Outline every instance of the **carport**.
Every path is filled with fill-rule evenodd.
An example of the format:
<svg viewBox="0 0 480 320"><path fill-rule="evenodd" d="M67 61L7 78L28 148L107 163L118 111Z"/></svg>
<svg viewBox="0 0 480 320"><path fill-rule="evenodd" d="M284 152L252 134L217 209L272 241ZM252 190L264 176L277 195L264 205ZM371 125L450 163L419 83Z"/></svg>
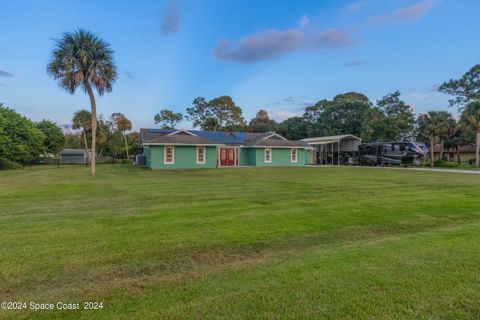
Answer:
<svg viewBox="0 0 480 320"><path fill-rule="evenodd" d="M312 163L324 165L345 164L351 164L358 155L359 147L361 140L360 138L351 134L344 134L342 135L306 138L301 141L311 144L314 149Z"/></svg>

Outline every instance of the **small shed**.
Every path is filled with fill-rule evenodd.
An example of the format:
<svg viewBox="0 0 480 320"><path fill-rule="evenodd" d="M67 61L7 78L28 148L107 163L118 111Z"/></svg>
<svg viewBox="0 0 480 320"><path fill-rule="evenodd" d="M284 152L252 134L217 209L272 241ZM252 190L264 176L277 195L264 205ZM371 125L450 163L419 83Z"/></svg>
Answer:
<svg viewBox="0 0 480 320"><path fill-rule="evenodd" d="M359 147L361 143L361 139L355 135L349 134L344 134L340 135L308 138L302 140L316 149L312 154L312 163L317 164L349 164L358 157Z"/></svg>
<svg viewBox="0 0 480 320"><path fill-rule="evenodd" d="M85 149L63 149L60 153L60 157L62 162L67 163L81 163L85 164L90 157L91 153L90 149L88 152L88 157L86 154Z"/></svg>

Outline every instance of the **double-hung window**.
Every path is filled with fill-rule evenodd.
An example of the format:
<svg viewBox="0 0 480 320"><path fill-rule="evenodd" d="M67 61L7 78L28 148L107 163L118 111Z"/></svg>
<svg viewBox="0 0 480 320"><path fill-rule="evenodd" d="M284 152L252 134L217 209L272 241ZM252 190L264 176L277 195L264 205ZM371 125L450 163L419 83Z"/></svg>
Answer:
<svg viewBox="0 0 480 320"><path fill-rule="evenodd" d="M164 159L164 164L174 164L174 147L172 146L165 146Z"/></svg>
<svg viewBox="0 0 480 320"><path fill-rule="evenodd" d="M264 162L267 163L271 163L272 161L272 149L270 148L265 148L264 151Z"/></svg>
<svg viewBox="0 0 480 320"><path fill-rule="evenodd" d="M297 162L297 150L296 148L292 148L291 151L291 162Z"/></svg>
<svg viewBox="0 0 480 320"><path fill-rule="evenodd" d="M196 159L196 163L199 164L205 164L206 162L205 147L203 146L198 146L197 148Z"/></svg>

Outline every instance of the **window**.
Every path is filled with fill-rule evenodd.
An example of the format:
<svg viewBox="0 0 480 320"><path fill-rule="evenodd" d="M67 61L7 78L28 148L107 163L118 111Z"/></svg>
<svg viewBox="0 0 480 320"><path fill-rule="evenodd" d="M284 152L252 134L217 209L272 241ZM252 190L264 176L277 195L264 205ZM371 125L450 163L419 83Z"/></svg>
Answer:
<svg viewBox="0 0 480 320"><path fill-rule="evenodd" d="M264 162L267 163L271 163L272 161L272 149L270 148L265 148L264 153Z"/></svg>
<svg viewBox="0 0 480 320"><path fill-rule="evenodd" d="M164 164L173 164L174 162L174 147L172 146L165 146L164 159Z"/></svg>
<svg viewBox="0 0 480 320"><path fill-rule="evenodd" d="M206 147L200 146L198 147L197 148L197 156L196 160L197 164L204 164L206 163L205 148Z"/></svg>
<svg viewBox="0 0 480 320"><path fill-rule="evenodd" d="M297 162L297 149L293 148L292 150L291 148L291 162Z"/></svg>

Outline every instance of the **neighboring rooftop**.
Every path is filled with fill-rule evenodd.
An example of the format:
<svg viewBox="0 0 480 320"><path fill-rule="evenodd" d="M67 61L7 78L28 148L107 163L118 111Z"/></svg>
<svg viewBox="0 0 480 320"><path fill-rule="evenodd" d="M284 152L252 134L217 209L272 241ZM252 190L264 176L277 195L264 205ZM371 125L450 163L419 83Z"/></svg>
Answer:
<svg viewBox="0 0 480 320"><path fill-rule="evenodd" d="M85 149L63 149L60 153L60 154L65 155L74 155L72 154L79 155L84 155L85 153ZM89 153L92 150L88 150Z"/></svg>

